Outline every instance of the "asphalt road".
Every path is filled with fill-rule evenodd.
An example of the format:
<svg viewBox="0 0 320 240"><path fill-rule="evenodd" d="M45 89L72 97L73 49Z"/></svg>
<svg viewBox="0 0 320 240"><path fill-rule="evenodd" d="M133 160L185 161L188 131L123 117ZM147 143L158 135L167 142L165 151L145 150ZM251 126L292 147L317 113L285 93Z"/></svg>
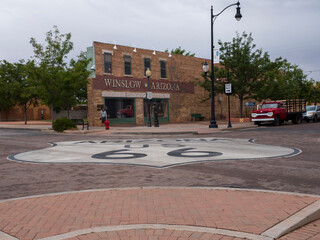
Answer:
<svg viewBox="0 0 320 240"><path fill-rule="evenodd" d="M44 133L39 131L29 130L0 129L0 199L4 199L50 193L89 189L147 186L225 187L246 188L317 194L320 194L320 123L311 123L295 125L290 124L277 127L269 126L244 130L235 130L219 132L213 134L197 136L184 134L183 138L202 138L206 137L254 139L256 143L302 149L302 153L296 156L285 158L272 158L253 160L205 162L185 165L181 165L160 169L143 166L75 163L71 164L64 164L26 163L7 160L7 156L27 151L46 148L53 142L60 142L86 140L135 139L145 138L150 140L150 136L99 136L56 134ZM157 136L151 138L168 138L168 136ZM179 137L171 136L172 140Z"/></svg>

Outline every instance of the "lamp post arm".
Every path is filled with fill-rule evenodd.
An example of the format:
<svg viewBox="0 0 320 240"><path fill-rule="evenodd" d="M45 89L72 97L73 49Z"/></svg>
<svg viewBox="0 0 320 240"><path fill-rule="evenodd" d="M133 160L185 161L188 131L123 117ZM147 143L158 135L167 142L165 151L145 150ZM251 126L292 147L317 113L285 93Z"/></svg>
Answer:
<svg viewBox="0 0 320 240"><path fill-rule="evenodd" d="M240 3L238 2L233 4L232 4L226 7L221 11L217 14L216 15L212 15L212 18L216 18L217 17L221 14L227 9L232 6L238 5L239 7Z"/></svg>

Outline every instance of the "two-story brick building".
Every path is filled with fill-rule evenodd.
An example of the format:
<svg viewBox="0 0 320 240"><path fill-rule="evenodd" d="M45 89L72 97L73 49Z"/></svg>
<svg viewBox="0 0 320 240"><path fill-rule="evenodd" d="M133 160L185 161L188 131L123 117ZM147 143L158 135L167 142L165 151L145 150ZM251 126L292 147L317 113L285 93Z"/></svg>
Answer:
<svg viewBox="0 0 320 240"><path fill-rule="evenodd" d="M148 90L148 79L146 76L146 71L149 67L152 73L149 82L149 87L152 94L151 106L156 105L160 122L189 122L191 113L200 113L205 117L205 121L210 119L210 101L202 102L204 98L208 97L208 93L202 88L195 84L196 79L201 79L202 67L205 60L210 63L210 60L201 58L172 54L156 51L96 42L92 46L87 49L87 56L93 60L88 67L92 72L88 85L88 118L91 126L101 126L100 117L100 109L105 106L111 124L146 124L148 120L148 107L146 93ZM216 101L216 112L219 113L219 101ZM222 111L222 98L227 99L223 96L219 97ZM227 102L223 100L223 105L226 106ZM224 107L224 117L226 114L226 108ZM152 107L151 108L151 116L153 116Z"/></svg>

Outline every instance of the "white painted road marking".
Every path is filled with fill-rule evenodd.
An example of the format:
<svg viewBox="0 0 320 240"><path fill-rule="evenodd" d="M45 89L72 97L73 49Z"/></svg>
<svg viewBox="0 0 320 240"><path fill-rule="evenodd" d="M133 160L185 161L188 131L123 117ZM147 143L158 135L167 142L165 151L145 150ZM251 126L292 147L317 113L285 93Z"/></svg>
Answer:
<svg viewBox="0 0 320 240"><path fill-rule="evenodd" d="M258 144L246 139L208 138L199 138L185 139L153 139L133 140L75 141L54 143L52 147L48 148L15 154L8 157L10 160L40 163L99 163L118 164L141 165L153 167L167 167L175 165L195 163L195 162L210 161L235 160L283 157L292 156L300 153L301 151L297 149Z"/></svg>

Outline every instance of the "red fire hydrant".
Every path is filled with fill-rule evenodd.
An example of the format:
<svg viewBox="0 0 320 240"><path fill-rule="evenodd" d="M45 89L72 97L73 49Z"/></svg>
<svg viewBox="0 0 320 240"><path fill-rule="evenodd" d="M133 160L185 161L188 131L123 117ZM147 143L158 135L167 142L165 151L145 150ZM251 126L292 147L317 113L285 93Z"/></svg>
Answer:
<svg viewBox="0 0 320 240"><path fill-rule="evenodd" d="M109 130L109 121L107 120L103 123L105 123L105 129L108 130Z"/></svg>

